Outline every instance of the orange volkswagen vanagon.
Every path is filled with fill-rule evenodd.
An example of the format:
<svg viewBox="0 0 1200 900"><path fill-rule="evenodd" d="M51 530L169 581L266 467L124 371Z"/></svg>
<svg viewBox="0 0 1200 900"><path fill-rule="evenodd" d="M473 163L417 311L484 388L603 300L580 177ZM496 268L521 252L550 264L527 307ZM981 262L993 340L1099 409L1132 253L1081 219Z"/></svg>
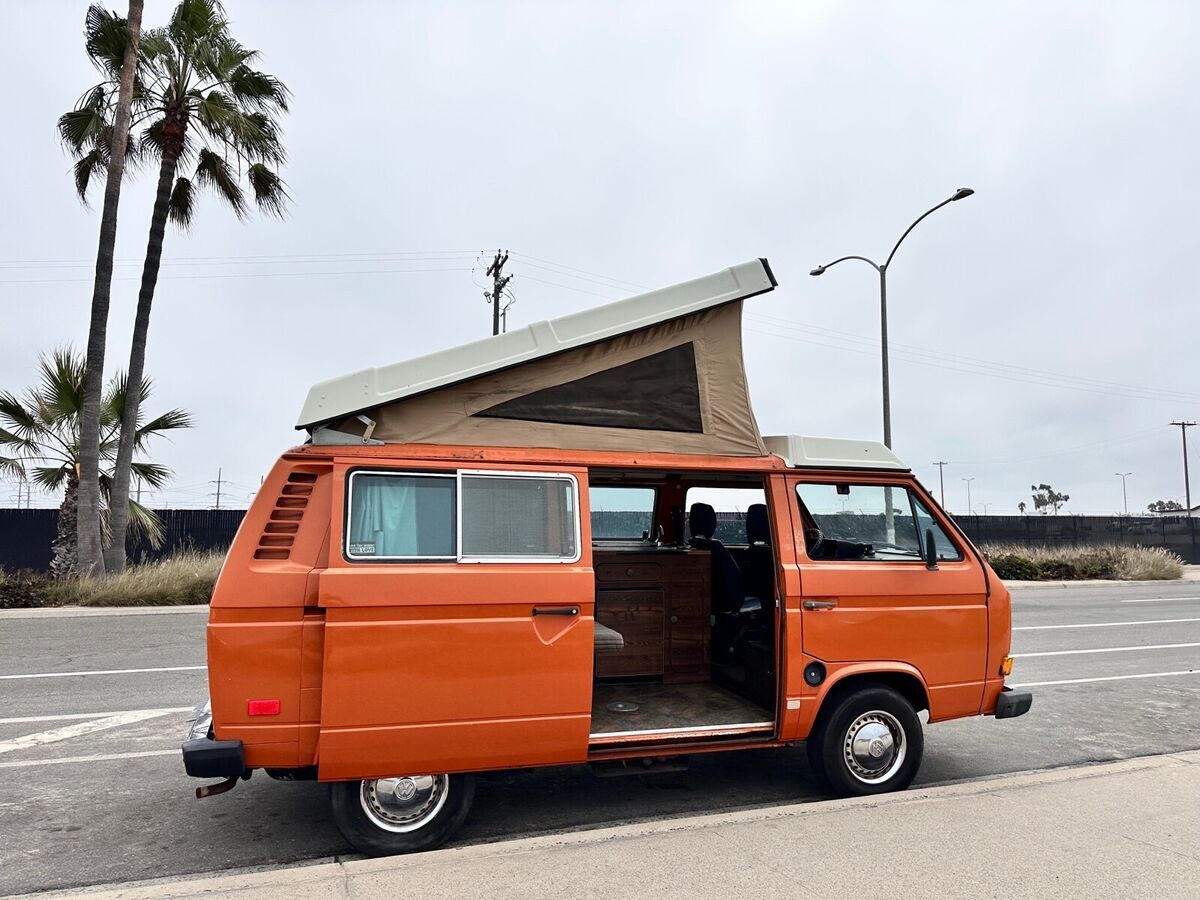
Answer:
<svg viewBox="0 0 1200 900"><path fill-rule="evenodd" d="M806 744L813 772L833 796L870 794L906 788L923 755L922 710L931 722L976 715L1019 716L1032 698L1004 686L1010 667L1010 596L975 548L891 451L876 442L760 435L749 401L741 351L741 303L776 284L766 260L755 260L700 279L389 367L370 369L313 387L298 421L310 440L283 455L265 480L232 545L212 598L207 642L211 701L198 708L182 753L188 775L227 779L196 791L201 796L226 790L258 768L275 778L330 781L334 819L348 841L365 854L426 850L448 839L468 814L476 771L582 763L638 772L697 753Z"/></svg>

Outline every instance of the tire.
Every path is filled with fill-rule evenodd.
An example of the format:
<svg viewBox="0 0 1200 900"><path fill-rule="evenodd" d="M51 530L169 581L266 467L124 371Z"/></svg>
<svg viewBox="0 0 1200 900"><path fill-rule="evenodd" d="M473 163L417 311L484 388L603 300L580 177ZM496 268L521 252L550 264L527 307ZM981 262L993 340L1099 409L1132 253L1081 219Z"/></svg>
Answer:
<svg viewBox="0 0 1200 900"><path fill-rule="evenodd" d="M833 705L821 713L818 723L806 743L810 765L818 785L836 797L864 796L902 790L910 785L919 768L923 751L923 736L921 722L911 704L897 691L882 685L872 685L833 699Z"/></svg>
<svg viewBox="0 0 1200 900"><path fill-rule="evenodd" d="M455 833L467 816L474 797L474 780L470 774L398 777L333 783L330 801L334 820L342 835L357 851L370 856L384 856L431 850L441 845Z"/></svg>

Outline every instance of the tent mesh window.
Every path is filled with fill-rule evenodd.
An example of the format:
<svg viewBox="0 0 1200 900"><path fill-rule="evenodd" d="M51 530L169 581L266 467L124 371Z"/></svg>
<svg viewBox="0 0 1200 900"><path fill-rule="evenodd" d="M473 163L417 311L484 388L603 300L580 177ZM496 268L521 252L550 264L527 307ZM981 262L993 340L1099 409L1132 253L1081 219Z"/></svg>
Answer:
<svg viewBox="0 0 1200 900"><path fill-rule="evenodd" d="M574 485L569 479L558 478L485 476L462 476L462 556L467 557L522 557L571 559L577 555L576 523L573 509Z"/></svg>
<svg viewBox="0 0 1200 900"><path fill-rule="evenodd" d="M694 345L689 342L619 366L509 400L475 413L477 416L600 427L702 433L703 427Z"/></svg>

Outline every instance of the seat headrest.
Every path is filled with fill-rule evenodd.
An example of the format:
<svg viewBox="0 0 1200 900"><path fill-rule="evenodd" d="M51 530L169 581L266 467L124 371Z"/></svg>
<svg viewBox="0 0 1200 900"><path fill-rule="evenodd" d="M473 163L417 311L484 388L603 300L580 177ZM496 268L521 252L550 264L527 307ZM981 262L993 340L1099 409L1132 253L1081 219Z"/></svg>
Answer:
<svg viewBox="0 0 1200 900"><path fill-rule="evenodd" d="M770 533L767 508L765 504L752 504L747 509L745 516L745 528L749 544L770 542Z"/></svg>
<svg viewBox="0 0 1200 900"><path fill-rule="evenodd" d="M717 525L716 512L710 504L694 502L689 511L688 522L691 535L708 540L712 538L715 533Z"/></svg>

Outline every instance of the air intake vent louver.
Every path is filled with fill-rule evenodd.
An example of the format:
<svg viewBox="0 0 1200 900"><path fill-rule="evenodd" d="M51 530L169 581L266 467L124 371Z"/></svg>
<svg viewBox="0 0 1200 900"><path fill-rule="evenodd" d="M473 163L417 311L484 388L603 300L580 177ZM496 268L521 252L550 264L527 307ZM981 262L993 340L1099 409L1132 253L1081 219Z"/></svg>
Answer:
<svg viewBox="0 0 1200 900"><path fill-rule="evenodd" d="M269 560L288 560L302 518L317 478L316 474L297 471L290 474L277 499L254 554L254 559Z"/></svg>

